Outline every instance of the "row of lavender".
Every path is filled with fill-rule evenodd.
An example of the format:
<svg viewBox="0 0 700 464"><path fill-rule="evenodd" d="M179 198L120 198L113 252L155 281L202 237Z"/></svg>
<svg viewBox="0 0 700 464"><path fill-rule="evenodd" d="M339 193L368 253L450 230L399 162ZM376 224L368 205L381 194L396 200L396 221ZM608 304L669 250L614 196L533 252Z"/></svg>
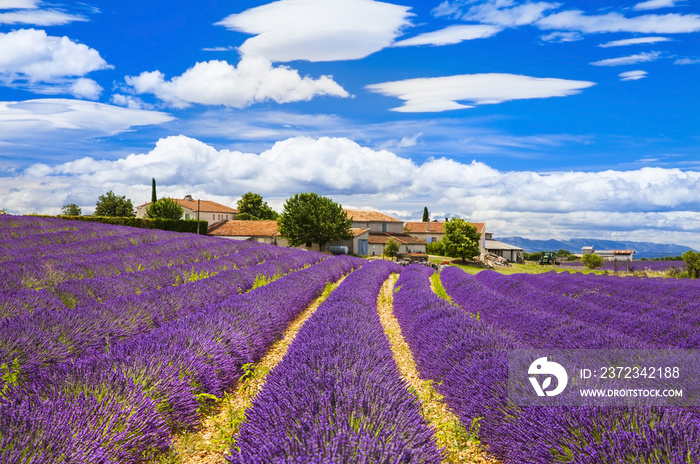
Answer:
<svg viewBox="0 0 700 464"><path fill-rule="evenodd" d="M6 318L0 320L0 363L19 362L22 377L32 376L40 369L50 368L52 364L77 357L90 350L100 350L120 340L150 331L161 325L216 304L232 295L250 290L260 278L269 278L308 266L327 257L320 254L244 242L232 242L190 235L168 233L164 241L148 243L149 250L156 249L155 253L145 253L140 244L112 252L96 252L89 247L78 257L98 269L98 263L111 263L124 269L136 269L116 276L70 279L56 282L52 289L7 291L0 294L0 307ZM170 265L183 259L181 253L183 249L193 251L190 256L200 257L187 264ZM4 263L6 272L18 271L10 262ZM102 226L109 242L112 226ZM131 259L147 264L139 271ZM205 254L209 259L201 260Z"/></svg>
<svg viewBox="0 0 700 464"><path fill-rule="evenodd" d="M93 261L89 264L94 267L100 266L94 261L110 262L113 269L117 264L122 268L133 267L133 270L85 278L81 273L67 272L56 272L54 267L43 267L42 271L51 277L33 275L30 281L48 284L42 288L24 287L0 291L0 318L24 314L30 314L43 310L57 310L97 302L105 302L111 299L165 288L213 276L224 271L232 271L265 262L277 264L282 274L292 268L310 264L326 258L316 253L288 252L277 247L255 246L249 248L245 242L232 247L229 243L226 250L229 254L221 256L211 254L205 259L201 253L207 253L206 243L188 254L193 258L188 262L179 250L162 251L156 256L149 256L141 250L132 250L133 256L141 252L138 258L139 263L149 262L149 266L134 265L133 260L123 254L100 252L101 258L96 259L90 254L84 255L85 261ZM13 276L22 275L22 269L12 269L9 264L4 272ZM220 242L211 244L221 246Z"/></svg>
<svg viewBox="0 0 700 464"><path fill-rule="evenodd" d="M563 275L552 273L537 275L521 274L508 277L491 271L481 273L470 279L462 279L456 297L462 302L466 302L467 294L485 288L504 298L509 306L484 311L484 321L504 328L513 327L516 322L506 318L519 317L508 314L511 308L521 308L520 312L532 310L540 317L554 318L561 323L547 322L546 328L577 325L577 335L564 334L556 346L562 348L676 348L695 349L700 347L700 286L691 280L622 278L605 276ZM605 334L610 334L607 339L598 339ZM446 275L455 274L461 277L459 273L452 271Z"/></svg>
<svg viewBox="0 0 700 464"><path fill-rule="evenodd" d="M379 289L390 274L399 270L397 266L383 261L374 261L347 277L302 327L283 360L268 376L264 387L248 412L230 460L239 464L269 463L273 462L318 464L349 463L439 463L441 459L430 430L422 419L418 402L401 379L377 313L377 300Z"/></svg>
<svg viewBox="0 0 700 464"><path fill-rule="evenodd" d="M205 395L219 395L241 375L241 365L257 360L282 333L291 320L321 292L326 284L362 265L363 261L346 257L320 260L321 255L288 250L280 255L275 247L258 247L269 251L252 259L245 246L227 242L228 252L222 254L233 266L222 272L219 264L215 276L197 268L199 279L182 285L163 287L128 295L130 285L121 288L120 295L109 294L110 285L87 278L70 285L60 281L53 291L71 291L80 303L75 308L47 309L9 317L0 322L0 350L2 361L11 366L18 362L19 376L4 376L0 404L0 462L135 462L168 445L170 431L194 426L198 419L197 409ZM302 267L307 267L247 293L260 275L270 277ZM142 274L144 284L154 278L153 273L136 269L133 274ZM207 239L216 251L222 242Z"/></svg>
<svg viewBox="0 0 700 464"><path fill-rule="evenodd" d="M681 260L655 260L636 260L629 263L620 261L616 262L612 261L605 261L602 267L596 269L606 271L616 271L621 272L629 270L630 272L641 271L662 272L675 269L682 271L686 269L685 263ZM585 265L580 260L560 263L561 268L576 269L586 269Z"/></svg>
<svg viewBox="0 0 700 464"><path fill-rule="evenodd" d="M592 463L609 462L660 462L679 463L696 462L700 457L700 420L696 410L675 408L624 408L578 407L560 408L516 407L507 403L507 350L515 348L551 347L556 348L632 348L673 345L671 339L632 323L625 326L625 308L617 308L619 314L615 317L613 309L600 317L615 323L608 328L586 313L601 308L585 301L559 296L558 289L548 294L548 282L541 282L539 287L523 283L529 279L552 279L555 275L507 277L488 272L472 277L454 267L442 272L442 284L460 309L436 297L429 289L429 269L411 268L403 272L397 285L400 289L395 298L395 311L423 376L435 380L441 393L465 424L479 423L481 440L505 463L560 462ZM648 324L653 321L653 314L648 314ZM655 330L663 330L656 322ZM681 326L688 321L675 324Z"/></svg>

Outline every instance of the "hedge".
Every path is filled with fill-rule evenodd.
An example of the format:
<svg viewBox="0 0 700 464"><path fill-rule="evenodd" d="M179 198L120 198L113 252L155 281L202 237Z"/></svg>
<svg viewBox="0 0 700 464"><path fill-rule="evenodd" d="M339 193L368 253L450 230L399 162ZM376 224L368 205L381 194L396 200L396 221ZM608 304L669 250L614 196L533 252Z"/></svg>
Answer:
<svg viewBox="0 0 700 464"><path fill-rule="evenodd" d="M62 219L71 220L87 221L149 229L157 229L180 232L197 233L197 224L199 224L199 234L203 235L207 235L208 222L203 220L198 221L193 219L188 220L154 219L131 217L116 217L94 216L72 216L58 215L57 217ZM46 216L50 218L55 216Z"/></svg>

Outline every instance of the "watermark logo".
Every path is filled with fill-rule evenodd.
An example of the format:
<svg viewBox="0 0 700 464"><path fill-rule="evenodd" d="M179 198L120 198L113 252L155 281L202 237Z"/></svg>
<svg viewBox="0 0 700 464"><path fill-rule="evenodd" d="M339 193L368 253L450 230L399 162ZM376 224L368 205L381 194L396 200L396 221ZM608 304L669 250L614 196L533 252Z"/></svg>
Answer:
<svg viewBox="0 0 700 464"><path fill-rule="evenodd" d="M556 396L563 392L567 385L568 381L568 375L563 366L556 362L552 361L548 361L547 357L541 357L532 362L528 370L529 379L538 396ZM548 390L552 384L552 376L557 379L556 389ZM541 384L539 383L538 376L545 376Z"/></svg>

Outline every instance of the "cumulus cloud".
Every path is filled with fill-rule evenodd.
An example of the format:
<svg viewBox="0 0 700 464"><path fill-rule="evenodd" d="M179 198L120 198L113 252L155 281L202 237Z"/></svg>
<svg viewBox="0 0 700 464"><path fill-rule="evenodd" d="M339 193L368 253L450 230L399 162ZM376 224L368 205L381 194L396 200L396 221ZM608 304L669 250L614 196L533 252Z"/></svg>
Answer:
<svg viewBox="0 0 700 464"><path fill-rule="evenodd" d="M633 17L626 17L619 13L613 12L600 15L588 15L579 10L568 10L549 15L537 21L536 25L543 29L549 29L579 31L585 33L598 33L625 32L667 34L672 33L687 33L700 31L700 15L694 14L677 14L673 13L661 15L651 14Z"/></svg>
<svg viewBox="0 0 700 464"><path fill-rule="evenodd" d="M307 101L316 96L326 95L337 97L346 97L350 95L328 75L315 79L307 76L302 78L296 70L283 66L273 67L270 61L260 56L244 56L236 67L224 61L216 60L198 63L181 75L167 81L161 71L144 72L137 76L127 76L126 81L130 91L137 94L149 93L171 106L181 108L194 104L213 105L223 105L238 108L243 108L258 102L273 101L280 103Z"/></svg>
<svg viewBox="0 0 700 464"><path fill-rule="evenodd" d="M647 72L642 70L635 70L633 71L629 71L620 73L619 75L621 79L619 80L624 81L629 81L642 79L646 77L647 77Z"/></svg>
<svg viewBox="0 0 700 464"><path fill-rule="evenodd" d="M54 98L56 99L40 99L21 101L10 101L0 102L0 139L28 143L32 140L41 140L58 132L70 132L75 136L92 137L114 135L138 126L164 123L173 119L170 115L160 112L128 109L94 102Z"/></svg>
<svg viewBox="0 0 700 464"><path fill-rule="evenodd" d="M312 191L329 196L346 205L372 207L386 211L421 211L427 203L434 210L486 222L490 231L502 236L512 234L538 237L543 234L579 236L594 232L597 237L624 227L630 232L668 240L668 229L696 242L700 225L700 200L695 193L700 187L700 172L647 167L630 171L540 173L528 171L503 172L477 161L465 163L446 158L432 158L420 164L386 150L372 150L346 138L320 138L296 137L278 142L260 154L215 148L200 141L182 135L161 139L149 153L135 154L113 161L84 158L53 166L38 164L21 171L14 177L0 177L0 196L9 212L58 212L61 205L76 200L87 212L99 196L109 189L126 194L136 205L150 200L150 180L156 172L161 194L181 197L188 193L232 205L246 191L257 191L277 205L294 193Z"/></svg>
<svg viewBox="0 0 700 464"><path fill-rule="evenodd" d="M502 28L490 25L454 25L443 29L426 33L407 39L396 42L392 46L399 47L422 45L445 45L456 44L464 41L490 37L500 32Z"/></svg>
<svg viewBox="0 0 700 464"><path fill-rule="evenodd" d="M648 0L636 4L633 7L634 10L649 10L674 7L678 2L678 0Z"/></svg>
<svg viewBox="0 0 700 464"><path fill-rule="evenodd" d="M67 93L79 97L96 99L102 90L96 82L82 77L91 72L112 67L100 56L99 52L85 45L74 42L67 37L48 36L44 30L21 29L7 33L0 33L0 83L9 86L26 87L41 93Z"/></svg>
<svg viewBox="0 0 700 464"><path fill-rule="evenodd" d="M387 96L397 97L404 100L404 105L393 110L403 112L436 112L468 108L474 105L495 104L512 100L557 97L573 95L595 84L593 82L569 80L553 78L537 78L528 76L509 74L488 73L428 78L422 78L368 85L367 90ZM468 102L463 104L458 102Z"/></svg>
<svg viewBox="0 0 700 464"><path fill-rule="evenodd" d="M389 46L400 33L401 29L409 25L409 7L370 0L280 0L229 16L218 23L230 29L256 35L243 43L239 50L246 55L263 56L274 62L286 62L295 60L328 61L360 59Z"/></svg>
<svg viewBox="0 0 700 464"><path fill-rule="evenodd" d="M661 52L647 52L621 57L601 60L589 63L596 66L620 66L655 61L661 57Z"/></svg>

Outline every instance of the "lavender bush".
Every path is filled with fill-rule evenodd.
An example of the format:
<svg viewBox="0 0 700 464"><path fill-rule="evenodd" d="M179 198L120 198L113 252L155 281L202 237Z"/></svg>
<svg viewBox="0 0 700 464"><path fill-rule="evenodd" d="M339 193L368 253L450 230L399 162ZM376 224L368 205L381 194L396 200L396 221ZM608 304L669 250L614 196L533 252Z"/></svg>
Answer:
<svg viewBox="0 0 700 464"><path fill-rule="evenodd" d="M240 377L243 364L256 361L283 332L287 326L330 282L363 265L365 261L349 257L328 258L324 255L269 246L181 235L182 242L192 237L195 252L188 255L191 263L178 269L174 251L188 247L175 244L171 233L162 247L157 241L150 243L153 253L126 253L128 248L98 247L100 257L90 257L91 247L83 258L86 263L110 262L110 252L119 256L111 261L129 277L125 286L108 276L83 279L85 286L60 280L53 290L65 299L67 291L84 300L77 306L59 308L48 287L38 291L18 288L4 293L2 297L25 296L18 302L23 309L42 303L28 314L17 310L17 302L2 300L0 308L9 308L8 317L0 321L0 357L5 368L0 384L0 462L91 462L108 463L143 462L168 446L172 431L197 427L201 403L210 395L220 395ZM198 278L171 284L172 276L192 268ZM139 285L163 288L134 292ZM155 278L159 264L167 277ZM273 281L248 292L259 283ZM97 285L99 279L107 279L107 284ZM37 292L34 300L25 292ZM54 223L37 221L49 228ZM134 261L144 265L134 267Z"/></svg>
<svg viewBox="0 0 700 464"><path fill-rule="evenodd" d="M277 462L312 463L437 463L441 460L430 430L422 419L417 401L400 377L377 313L376 303L379 290L383 282L396 267L386 262L376 261L351 274L329 297L301 329L283 360L267 377L265 386L255 399L232 452L231 462L248 464Z"/></svg>
<svg viewBox="0 0 700 464"><path fill-rule="evenodd" d="M642 312L625 316L625 306L608 309L590 300L578 301L583 295L595 293L594 281L605 287L615 278L620 299L624 292L624 283L636 285L634 280L602 276L569 276L577 289L576 279L588 281L588 291L560 294L563 285L548 285L549 279L565 279L555 274L506 277L487 272L469 276L457 268L448 268L441 274L443 285L455 302L465 310L462 321L479 315L481 330L496 330L496 337L507 336L514 343L500 342L481 358L490 360L474 368L470 360L477 348L455 355L447 343L449 354L429 351L429 358L457 360L460 366L445 376L443 386L446 398L464 421L480 417L481 436L492 452L506 463L558 462L595 463L605 462L680 463L696 462L700 457L700 423L697 408L621 407L561 407L557 408L515 407L505 401L507 370L504 348L541 347L562 348L665 347L676 348L685 346L687 341L664 335L663 330L683 330L689 319L679 320L669 326L653 325L654 307L637 308ZM473 391L462 388L459 384L474 385L474 381L483 391L486 384L486 397L475 403ZM427 339L438 330L424 321L420 324L413 322ZM483 347L489 345L465 330L455 333L456 322L447 330L453 337L462 332ZM670 287L650 288L652 292L667 288L671 290L676 282L653 279L659 285ZM633 322L638 315L647 313L649 329ZM406 312L407 301L400 298L404 286L397 296L397 315L401 304ZM444 344L437 338L422 344L427 348ZM422 288L425 294L426 282L417 282L410 288ZM611 329L600 323L610 317ZM490 371L494 376L484 379L482 373ZM634 293L629 300L636 301L641 297ZM432 313L429 320L438 320ZM478 409L485 402L489 407Z"/></svg>

